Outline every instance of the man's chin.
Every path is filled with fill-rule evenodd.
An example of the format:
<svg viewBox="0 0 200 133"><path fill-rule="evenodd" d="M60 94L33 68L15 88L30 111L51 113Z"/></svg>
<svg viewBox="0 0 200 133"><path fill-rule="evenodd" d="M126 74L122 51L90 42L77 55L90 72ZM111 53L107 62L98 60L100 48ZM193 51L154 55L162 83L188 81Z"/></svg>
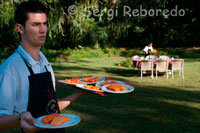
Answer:
<svg viewBox="0 0 200 133"><path fill-rule="evenodd" d="M40 42L36 45L38 46L41 46L45 44L45 40L44 42Z"/></svg>

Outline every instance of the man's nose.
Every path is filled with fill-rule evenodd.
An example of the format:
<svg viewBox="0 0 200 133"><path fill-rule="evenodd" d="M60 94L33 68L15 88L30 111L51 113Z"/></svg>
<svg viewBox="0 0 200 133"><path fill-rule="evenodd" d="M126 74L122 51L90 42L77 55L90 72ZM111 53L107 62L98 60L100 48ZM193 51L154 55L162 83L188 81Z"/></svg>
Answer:
<svg viewBox="0 0 200 133"><path fill-rule="evenodd" d="M41 33L45 33L47 30L47 26L45 25L41 25L40 30Z"/></svg>

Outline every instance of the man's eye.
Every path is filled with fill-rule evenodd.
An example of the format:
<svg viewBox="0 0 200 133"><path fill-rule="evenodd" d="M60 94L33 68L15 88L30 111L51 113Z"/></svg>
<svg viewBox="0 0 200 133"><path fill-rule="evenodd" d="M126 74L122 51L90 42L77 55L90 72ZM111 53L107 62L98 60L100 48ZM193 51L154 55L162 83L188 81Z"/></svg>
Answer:
<svg viewBox="0 0 200 133"><path fill-rule="evenodd" d="M47 25L47 22L45 22L44 25Z"/></svg>
<svg viewBox="0 0 200 133"><path fill-rule="evenodd" d="M40 25L40 23L33 23L33 27L34 26Z"/></svg>

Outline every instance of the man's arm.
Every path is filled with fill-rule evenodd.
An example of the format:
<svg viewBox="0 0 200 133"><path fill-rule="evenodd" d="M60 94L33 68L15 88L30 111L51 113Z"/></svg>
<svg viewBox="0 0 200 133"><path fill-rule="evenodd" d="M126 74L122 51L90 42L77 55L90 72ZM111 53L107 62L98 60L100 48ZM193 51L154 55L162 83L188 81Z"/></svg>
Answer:
<svg viewBox="0 0 200 133"><path fill-rule="evenodd" d="M33 132L41 130L44 130L33 125L34 122L36 122L36 119L32 117L31 113L29 112L23 112L25 113L21 113L21 115L8 115L6 114L0 117L0 130L6 130L18 127L20 125L24 132ZM21 122L19 121L19 117L21 118Z"/></svg>
<svg viewBox="0 0 200 133"><path fill-rule="evenodd" d="M58 104L60 111L61 111L70 105L73 101L77 99L81 96L86 95L84 94L88 94L88 92L86 91L80 90L76 92L71 95L66 97L62 99L58 99Z"/></svg>
<svg viewBox="0 0 200 133"><path fill-rule="evenodd" d="M0 116L0 130L5 130L15 128L19 126L20 124L19 119L19 115L9 115L5 114L5 115Z"/></svg>

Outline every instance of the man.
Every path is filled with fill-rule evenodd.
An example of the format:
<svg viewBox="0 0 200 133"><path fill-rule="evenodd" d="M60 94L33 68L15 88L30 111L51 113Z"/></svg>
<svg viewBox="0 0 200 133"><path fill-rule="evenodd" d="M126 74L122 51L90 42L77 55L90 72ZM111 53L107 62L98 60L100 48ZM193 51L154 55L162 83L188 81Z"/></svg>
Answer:
<svg viewBox="0 0 200 133"><path fill-rule="evenodd" d="M0 67L0 130L5 130L15 128L20 125L24 132L33 132L41 130L41 129L33 125L37 117L48 114L54 113L58 113L69 105L72 101L87 93L83 91L79 91L61 100L57 100L55 93L55 79L53 71L51 66L46 58L40 50L41 46L45 43L47 28L47 22L45 8L40 2L23 2L17 9L15 13L15 24L16 28L20 35L21 39L21 43L15 53L10 56ZM42 130L42 132L64 132L64 128L59 130Z"/></svg>
<svg viewBox="0 0 200 133"><path fill-rule="evenodd" d="M146 46L143 50L145 54L145 58L148 54L149 56L153 51L153 46L152 48L153 44L152 42L147 45L149 46Z"/></svg>

